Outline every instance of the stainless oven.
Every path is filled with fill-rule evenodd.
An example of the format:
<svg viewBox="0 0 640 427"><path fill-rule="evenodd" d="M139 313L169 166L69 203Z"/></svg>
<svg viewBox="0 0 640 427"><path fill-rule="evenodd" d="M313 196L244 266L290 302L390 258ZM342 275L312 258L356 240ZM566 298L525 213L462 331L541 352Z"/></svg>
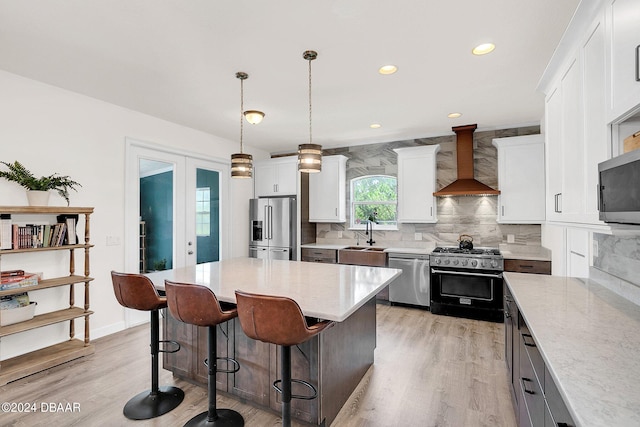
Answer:
<svg viewBox="0 0 640 427"><path fill-rule="evenodd" d="M471 318L496 322L503 322L503 261L500 255L494 254L473 254L469 253L457 254L450 254L444 255L431 255L431 302L430 306L432 313Z"/></svg>

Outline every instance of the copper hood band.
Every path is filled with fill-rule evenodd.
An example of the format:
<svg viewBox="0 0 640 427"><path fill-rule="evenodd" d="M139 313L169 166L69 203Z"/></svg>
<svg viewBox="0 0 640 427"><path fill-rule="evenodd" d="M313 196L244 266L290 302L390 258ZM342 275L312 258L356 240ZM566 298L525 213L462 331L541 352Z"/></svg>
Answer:
<svg viewBox="0 0 640 427"><path fill-rule="evenodd" d="M501 192L492 188L478 181L474 177L473 137L474 132L477 128L477 124L453 127L452 129L457 135L456 147L457 151L457 180L438 191L433 193L434 196L466 196L497 195Z"/></svg>

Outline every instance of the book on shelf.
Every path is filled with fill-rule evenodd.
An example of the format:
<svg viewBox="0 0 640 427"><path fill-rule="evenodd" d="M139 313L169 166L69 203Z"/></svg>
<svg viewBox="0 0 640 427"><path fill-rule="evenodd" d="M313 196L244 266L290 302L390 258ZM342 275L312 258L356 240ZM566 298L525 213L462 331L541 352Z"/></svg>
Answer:
<svg viewBox="0 0 640 427"><path fill-rule="evenodd" d="M12 309L17 308L28 306L30 303L28 293L24 292L24 293L12 295L4 296L0 296L0 310Z"/></svg>
<svg viewBox="0 0 640 427"><path fill-rule="evenodd" d="M63 223L58 223L54 225L48 224L28 224L24 225L12 224L12 240L11 249L17 249L52 247L60 246L68 244L66 239L67 233L67 220ZM75 222L72 220L68 222L75 228Z"/></svg>
<svg viewBox="0 0 640 427"><path fill-rule="evenodd" d="M8 249L12 249L12 229L11 214L0 214L0 250Z"/></svg>
<svg viewBox="0 0 640 427"><path fill-rule="evenodd" d="M27 273L22 270L12 270L10 271L2 272L2 276L0 278L0 290L6 290L34 286L38 285L39 281L39 276L34 273Z"/></svg>
<svg viewBox="0 0 640 427"><path fill-rule="evenodd" d="M76 230L76 225L78 222L79 215L75 214L67 214L63 215L57 215L57 223L64 223L66 226L66 235L64 239L65 244L71 244L69 245L77 244L78 240Z"/></svg>

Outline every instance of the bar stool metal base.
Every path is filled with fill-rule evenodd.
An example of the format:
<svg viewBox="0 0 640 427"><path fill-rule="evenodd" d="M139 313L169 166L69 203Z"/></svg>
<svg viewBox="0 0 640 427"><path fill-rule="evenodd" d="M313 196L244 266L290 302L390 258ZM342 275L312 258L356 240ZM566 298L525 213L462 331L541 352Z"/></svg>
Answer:
<svg viewBox="0 0 640 427"><path fill-rule="evenodd" d="M197 415L187 422L184 427L198 427L202 426L213 427L240 427L244 426L244 419L238 412L228 409L217 409L216 414L217 416L215 420L209 420L208 411Z"/></svg>
<svg viewBox="0 0 640 427"><path fill-rule="evenodd" d="M179 388L171 386L159 387L159 391L154 394L149 390L140 393L129 400L123 409L123 413L126 418L134 420L142 420L154 418L162 415L176 408L184 400L184 392Z"/></svg>

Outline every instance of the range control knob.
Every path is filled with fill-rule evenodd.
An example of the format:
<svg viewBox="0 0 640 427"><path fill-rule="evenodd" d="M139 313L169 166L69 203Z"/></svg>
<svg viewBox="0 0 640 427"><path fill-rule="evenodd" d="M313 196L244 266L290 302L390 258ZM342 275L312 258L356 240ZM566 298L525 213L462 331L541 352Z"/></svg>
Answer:
<svg viewBox="0 0 640 427"><path fill-rule="evenodd" d="M495 268L499 265L498 264L497 260L492 260L491 263L491 267Z"/></svg>
<svg viewBox="0 0 640 427"><path fill-rule="evenodd" d="M468 260L467 259L463 259L461 262L462 267L463 266L466 266L468 264Z"/></svg>
<svg viewBox="0 0 640 427"><path fill-rule="evenodd" d="M435 258L434 261L435 264L440 264L441 261L440 258Z"/></svg>
<svg viewBox="0 0 640 427"><path fill-rule="evenodd" d="M449 259L445 259L444 262L445 265L447 265L451 262L450 261Z"/></svg>
<svg viewBox="0 0 640 427"><path fill-rule="evenodd" d="M453 266L454 265L458 265L459 262L460 261L456 259L452 261Z"/></svg>
<svg viewBox="0 0 640 427"><path fill-rule="evenodd" d="M477 260L472 260L471 263L472 266L475 267L477 266L478 262Z"/></svg>

